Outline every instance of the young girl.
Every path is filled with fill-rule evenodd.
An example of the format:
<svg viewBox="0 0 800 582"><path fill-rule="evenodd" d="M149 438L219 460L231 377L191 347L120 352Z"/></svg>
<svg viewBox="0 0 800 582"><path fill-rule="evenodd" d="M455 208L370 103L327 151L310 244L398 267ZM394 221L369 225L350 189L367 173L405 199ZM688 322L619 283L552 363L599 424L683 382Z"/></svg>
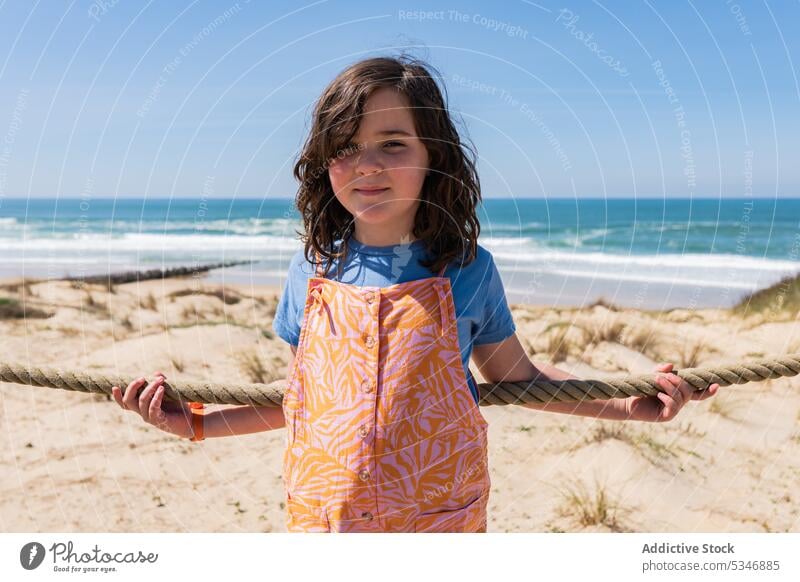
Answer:
<svg viewBox="0 0 800 582"><path fill-rule="evenodd" d="M333 80L316 104L311 132L293 172L300 183L297 205L304 221L303 249L295 253L272 326L291 346L288 382L282 409L263 407L233 407L197 417L186 406L162 401L164 376L160 373L138 394L146 379L140 378L122 391L114 386L115 401L163 430L194 440L287 427L284 474L289 531L429 532L485 532L490 485L487 448L487 424L479 409L476 383L469 370L470 355L487 382L571 378L553 366L532 364L519 341L498 272L491 254L477 243L480 228L475 209L481 198L473 151L462 142L451 120L443 96L425 64L405 57L368 59L351 65ZM671 363L656 368L662 392L653 397L532 405L528 408L618 420L664 421L673 418L688 399L704 399L718 392L718 384L699 394L671 371Z"/></svg>

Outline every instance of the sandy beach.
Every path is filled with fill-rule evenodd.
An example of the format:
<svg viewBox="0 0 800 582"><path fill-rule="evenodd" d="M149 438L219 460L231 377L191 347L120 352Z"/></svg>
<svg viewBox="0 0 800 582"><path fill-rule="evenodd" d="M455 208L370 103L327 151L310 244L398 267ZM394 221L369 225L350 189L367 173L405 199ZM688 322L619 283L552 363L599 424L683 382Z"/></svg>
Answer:
<svg viewBox="0 0 800 582"><path fill-rule="evenodd" d="M800 532L800 377L722 388L717 398L688 404L674 421L662 424L605 421L508 407L482 407L490 427L491 496L488 530L492 532L632 531L645 532ZM0 383L2 417L0 521L4 532L285 532L281 470L284 430L192 443L159 431L104 396ZM78 286L62 281L23 284L9 279L0 282L0 345L3 361L144 376L161 369L170 378L239 382L270 381L284 377L290 348L270 330L280 289L189 279L169 279L117 285L113 290L97 285ZM512 304L518 333L530 357L587 378L652 372L657 362L672 361L678 368L757 359L766 355L800 352L800 321L794 313L735 314L726 309L637 310L601 304L583 308L559 308Z"/></svg>

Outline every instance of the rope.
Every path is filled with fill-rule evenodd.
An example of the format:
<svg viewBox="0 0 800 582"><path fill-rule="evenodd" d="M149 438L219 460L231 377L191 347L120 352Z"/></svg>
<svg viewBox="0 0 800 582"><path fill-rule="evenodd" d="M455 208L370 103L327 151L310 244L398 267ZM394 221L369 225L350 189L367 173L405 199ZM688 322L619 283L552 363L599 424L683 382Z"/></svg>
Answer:
<svg viewBox="0 0 800 582"><path fill-rule="evenodd" d="M600 400L646 395L651 396L662 391L656 382L656 373L600 380L585 380L573 379L557 381L537 380L518 382L482 383L478 386L481 406L499 405ZM246 384L236 385L178 381L165 384L165 398L175 401L189 401L207 403L281 407L286 381L280 380L267 384ZM726 386L800 375L800 354L778 356L742 364L733 364L708 368L691 368L672 371L698 391L706 390L713 383ZM98 373L93 374L42 367L29 367L0 361L0 381L28 385L110 395L112 386L126 387L134 378Z"/></svg>

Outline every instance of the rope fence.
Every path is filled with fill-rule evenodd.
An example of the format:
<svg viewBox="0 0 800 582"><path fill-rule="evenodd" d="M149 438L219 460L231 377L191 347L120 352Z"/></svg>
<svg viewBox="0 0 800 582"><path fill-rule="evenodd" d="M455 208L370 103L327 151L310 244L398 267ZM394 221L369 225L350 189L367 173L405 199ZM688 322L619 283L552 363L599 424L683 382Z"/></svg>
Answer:
<svg viewBox="0 0 800 582"><path fill-rule="evenodd" d="M529 381L515 382L482 383L478 385L481 406L500 405L543 404L553 402L569 402L656 395L661 390L656 381L656 372L644 375L625 376L600 380L586 379L572 379L556 381L534 379ZM164 398L175 401L185 401L220 404L281 407L286 381L280 380L267 384L221 384L193 381L180 381L164 382ZM672 371L699 392L705 390L712 384L717 383L722 387L800 375L800 354L774 356L756 361L703 368L690 368ZM9 362L0 362L0 381L31 386L55 388L79 392L111 395L111 388L116 385L124 389L135 378L98 372L89 373L55 368L26 366Z"/></svg>

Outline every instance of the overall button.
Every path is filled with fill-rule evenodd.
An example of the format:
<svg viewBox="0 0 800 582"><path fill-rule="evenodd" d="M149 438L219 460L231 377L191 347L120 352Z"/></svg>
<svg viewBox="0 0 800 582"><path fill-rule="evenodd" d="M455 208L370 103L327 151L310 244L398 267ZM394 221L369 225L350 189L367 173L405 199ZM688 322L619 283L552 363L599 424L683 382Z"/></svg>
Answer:
<svg viewBox="0 0 800 582"><path fill-rule="evenodd" d="M375 295L373 292L369 291L364 294L364 298L367 304L372 304L375 299Z"/></svg>
<svg viewBox="0 0 800 582"><path fill-rule="evenodd" d="M360 480L365 481L369 480L370 478L370 474L368 470L364 469L358 473Z"/></svg>
<svg viewBox="0 0 800 582"><path fill-rule="evenodd" d="M366 336L364 340L366 345L368 348L372 348L375 344L375 339L373 336L369 335L367 336Z"/></svg>
<svg viewBox="0 0 800 582"><path fill-rule="evenodd" d="M368 521L372 521L373 519L373 515L371 512L367 511L366 511L361 514L361 517L367 520Z"/></svg>
<svg viewBox="0 0 800 582"><path fill-rule="evenodd" d="M361 390L368 393L371 392L373 388L371 380L364 378L361 383Z"/></svg>
<svg viewBox="0 0 800 582"><path fill-rule="evenodd" d="M367 437L370 433L370 429L367 425L363 425L359 427L358 431L358 435L363 438Z"/></svg>

